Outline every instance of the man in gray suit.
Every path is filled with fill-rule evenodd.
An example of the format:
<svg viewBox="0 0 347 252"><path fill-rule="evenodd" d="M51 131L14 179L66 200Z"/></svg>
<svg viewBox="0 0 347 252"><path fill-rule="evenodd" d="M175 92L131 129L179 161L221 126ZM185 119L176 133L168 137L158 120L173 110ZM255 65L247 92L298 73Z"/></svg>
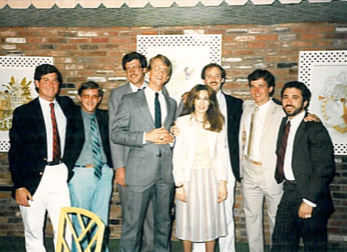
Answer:
<svg viewBox="0 0 347 252"><path fill-rule="evenodd" d="M124 94L132 93L143 89L148 85L145 81L145 73L147 70L147 61L145 56L136 52L132 52L125 55L122 60L122 66L128 80L128 83L124 85L112 90L109 99L109 127L110 131L115 120L118 109L122 98ZM110 142L112 159L116 172L116 181L122 207L122 215L124 218L128 200L127 202L125 179L125 172L126 162L129 150L130 147L112 143L112 139ZM150 203L144 222L143 237L141 247L141 252L146 252L153 251L154 223L153 208Z"/></svg>
<svg viewBox="0 0 347 252"><path fill-rule="evenodd" d="M124 252L129 251L140 251L143 224L150 200L152 200L155 219L154 228L154 234L153 251L163 252L170 251L171 224L171 209L174 192L174 185L172 173L172 151L170 143L174 141L168 130L174 123L176 108L176 102L162 92L163 85L168 81L172 73L172 64L164 55L157 55L150 60L148 76L149 76L148 88L134 93L123 95L116 117L115 121L112 126L112 141L117 144L129 146L129 150L126 167L126 172L125 183L128 202L123 219L123 227L120 245L120 251Z"/></svg>

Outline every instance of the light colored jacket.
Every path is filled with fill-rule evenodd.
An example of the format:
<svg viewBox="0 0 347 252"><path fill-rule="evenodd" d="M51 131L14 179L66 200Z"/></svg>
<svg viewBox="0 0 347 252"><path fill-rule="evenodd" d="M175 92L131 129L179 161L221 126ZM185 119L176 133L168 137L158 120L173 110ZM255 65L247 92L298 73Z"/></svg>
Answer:
<svg viewBox="0 0 347 252"><path fill-rule="evenodd" d="M193 165L195 156L195 136L196 138L195 125L196 123L194 119L191 115L187 115L177 118L176 124L180 130L179 134L176 138L174 149L173 160L173 173L175 182L177 185L182 182L188 182L190 179L190 175L191 169ZM210 158L212 163L213 169L215 173L215 177L219 180L223 180L227 181L227 156L226 133L224 129L220 133L208 131L209 147Z"/></svg>

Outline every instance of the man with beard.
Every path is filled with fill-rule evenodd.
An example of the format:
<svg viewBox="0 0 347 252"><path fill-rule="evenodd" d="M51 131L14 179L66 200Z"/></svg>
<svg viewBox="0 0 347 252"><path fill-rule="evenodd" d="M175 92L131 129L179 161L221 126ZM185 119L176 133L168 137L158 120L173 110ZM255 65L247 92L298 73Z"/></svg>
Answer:
<svg viewBox="0 0 347 252"><path fill-rule="evenodd" d="M264 251L263 221L263 213L264 199L266 200L267 210L269 220L270 238L274 229L277 207L283 194L282 184L278 184L274 178L276 163L276 157L275 153L278 130L282 120L285 115L279 102L271 97L274 93L275 89L275 78L269 71L261 69L257 69L248 76L250 92L253 100L244 102L243 111L240 126L240 135L239 139L240 145L240 163L242 182L242 187L246 225L249 248L250 252L260 252ZM305 120L316 120L317 116L311 115Z"/></svg>
<svg viewBox="0 0 347 252"><path fill-rule="evenodd" d="M287 115L282 121L278 135L276 155L277 153L277 162L275 176L277 183L282 183L284 180L284 194L278 207L276 219L276 223L273 235L273 241L272 252L291 252L298 251L300 238L303 238L304 250L308 252L323 252L327 251L327 222L334 210L334 208L330 192L329 186L333 179L335 171L334 154L334 149L329 135L325 127L319 123L308 122L304 123L304 118L307 114L307 110L311 97L311 93L307 87L301 82L294 81L286 84L283 88L281 94L283 109Z"/></svg>

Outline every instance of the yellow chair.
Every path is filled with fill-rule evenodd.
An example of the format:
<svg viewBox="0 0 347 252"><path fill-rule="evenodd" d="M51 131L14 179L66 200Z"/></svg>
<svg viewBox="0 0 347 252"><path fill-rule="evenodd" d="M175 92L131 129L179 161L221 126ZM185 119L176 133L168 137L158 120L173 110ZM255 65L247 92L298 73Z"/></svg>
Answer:
<svg viewBox="0 0 347 252"><path fill-rule="evenodd" d="M61 209L59 224L57 239L56 252L62 252L62 248L64 252L71 252L71 249L67 243L64 236L65 234L65 229L69 229L71 231L72 237L73 242L75 242L76 248L79 252L101 252L104 234L105 229L105 225L101 219L95 214L85 209L73 207L65 207ZM72 222L73 215L77 217L82 232L79 236L76 232ZM86 238L88 244L84 251L80 243L80 242Z"/></svg>

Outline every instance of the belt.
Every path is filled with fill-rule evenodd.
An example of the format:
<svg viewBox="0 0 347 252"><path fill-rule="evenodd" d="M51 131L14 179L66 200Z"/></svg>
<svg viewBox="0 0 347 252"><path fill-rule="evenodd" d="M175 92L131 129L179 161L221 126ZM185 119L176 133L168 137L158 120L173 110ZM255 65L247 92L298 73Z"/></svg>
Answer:
<svg viewBox="0 0 347 252"><path fill-rule="evenodd" d="M62 163L62 160L60 160L56 161L46 162L47 165L52 166L57 165Z"/></svg>
<svg viewBox="0 0 347 252"><path fill-rule="evenodd" d="M93 168L96 166L93 164L89 164L87 165L75 165L75 167L80 168Z"/></svg>
<svg viewBox="0 0 347 252"><path fill-rule="evenodd" d="M251 159L246 156L244 156L247 161L253 164L258 165L262 165L262 162L258 161L255 161Z"/></svg>

